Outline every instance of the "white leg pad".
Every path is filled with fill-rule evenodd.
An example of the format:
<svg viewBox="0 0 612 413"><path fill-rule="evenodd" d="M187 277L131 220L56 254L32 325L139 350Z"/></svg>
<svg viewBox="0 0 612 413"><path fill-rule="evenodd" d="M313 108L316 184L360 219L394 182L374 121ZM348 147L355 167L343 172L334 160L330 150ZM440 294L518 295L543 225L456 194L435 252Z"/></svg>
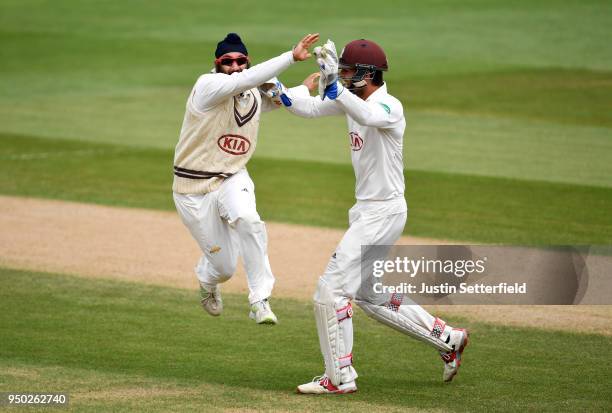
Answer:
<svg viewBox="0 0 612 413"><path fill-rule="evenodd" d="M343 383L352 381L358 376L352 366L352 344L353 340L352 319L352 308L350 303L346 299L346 304L337 311L332 305L315 302L314 307L315 316L321 351L324 358L326 374L333 384L337 386Z"/></svg>
<svg viewBox="0 0 612 413"><path fill-rule="evenodd" d="M384 305L376 305L365 301L355 300L356 304L370 317L402 333L433 346L439 350L445 352L449 352L453 349L440 338L433 336L431 331L412 321L409 313L405 306L398 306L392 309Z"/></svg>

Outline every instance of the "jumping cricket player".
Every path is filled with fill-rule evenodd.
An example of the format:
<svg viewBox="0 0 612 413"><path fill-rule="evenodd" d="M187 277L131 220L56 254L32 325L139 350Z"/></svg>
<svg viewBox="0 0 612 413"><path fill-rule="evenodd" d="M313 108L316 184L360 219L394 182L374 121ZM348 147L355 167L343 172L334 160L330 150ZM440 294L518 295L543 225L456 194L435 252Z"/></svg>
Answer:
<svg viewBox="0 0 612 413"><path fill-rule="evenodd" d="M268 302L275 280L271 270L267 253L267 237L265 225L257 212L253 183L245 167L256 148L260 113L278 107L280 101L267 89L257 89L298 61L310 58L309 47L318 40L318 34L308 34L292 50L252 67L246 46L237 34L231 33L218 44L215 53L214 70L199 77L189 95L179 140L175 150L173 196L178 213L203 252L195 271L200 285L201 303L205 311L214 316L221 315L223 306L219 285L231 278L235 271L239 252L242 257L247 275L250 309L250 317L260 324L277 324L277 319Z"/></svg>

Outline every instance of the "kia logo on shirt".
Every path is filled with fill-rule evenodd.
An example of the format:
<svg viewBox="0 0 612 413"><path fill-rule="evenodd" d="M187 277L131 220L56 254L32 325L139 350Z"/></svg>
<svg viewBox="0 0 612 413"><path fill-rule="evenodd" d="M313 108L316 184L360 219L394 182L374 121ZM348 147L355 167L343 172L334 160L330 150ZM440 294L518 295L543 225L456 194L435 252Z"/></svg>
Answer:
<svg viewBox="0 0 612 413"><path fill-rule="evenodd" d="M363 138L361 138L357 132L351 132L349 133L351 149L354 151L358 151L362 149L363 145Z"/></svg>
<svg viewBox="0 0 612 413"><path fill-rule="evenodd" d="M235 155L240 155L244 154L248 152L250 148L250 141L245 137L238 135L228 134L220 137L217 142L220 149L230 154Z"/></svg>

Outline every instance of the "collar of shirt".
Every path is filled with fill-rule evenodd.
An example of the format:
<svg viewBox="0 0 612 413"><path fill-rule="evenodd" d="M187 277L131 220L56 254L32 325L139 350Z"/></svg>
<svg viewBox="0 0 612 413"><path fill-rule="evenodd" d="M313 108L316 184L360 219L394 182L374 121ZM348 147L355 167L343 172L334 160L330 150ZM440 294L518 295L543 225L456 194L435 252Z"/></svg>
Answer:
<svg viewBox="0 0 612 413"><path fill-rule="evenodd" d="M366 101L371 101L377 98L379 98L387 94L386 82L384 82L382 86L381 86L366 99Z"/></svg>

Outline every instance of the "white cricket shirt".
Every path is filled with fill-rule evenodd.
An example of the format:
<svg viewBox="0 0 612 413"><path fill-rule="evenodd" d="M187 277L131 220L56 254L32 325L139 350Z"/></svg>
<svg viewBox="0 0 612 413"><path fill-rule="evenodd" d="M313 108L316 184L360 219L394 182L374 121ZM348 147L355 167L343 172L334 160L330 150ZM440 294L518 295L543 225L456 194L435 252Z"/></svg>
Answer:
<svg viewBox="0 0 612 413"><path fill-rule="evenodd" d="M291 89L293 105L286 109L297 115L310 118L345 114L347 119L349 144L351 149L351 157L356 179L355 197L359 201L385 201L403 197L405 188L403 170L403 136L406 124L401 102L387 92L386 82L364 101L346 89L334 100L324 99L310 96L306 87Z"/></svg>

